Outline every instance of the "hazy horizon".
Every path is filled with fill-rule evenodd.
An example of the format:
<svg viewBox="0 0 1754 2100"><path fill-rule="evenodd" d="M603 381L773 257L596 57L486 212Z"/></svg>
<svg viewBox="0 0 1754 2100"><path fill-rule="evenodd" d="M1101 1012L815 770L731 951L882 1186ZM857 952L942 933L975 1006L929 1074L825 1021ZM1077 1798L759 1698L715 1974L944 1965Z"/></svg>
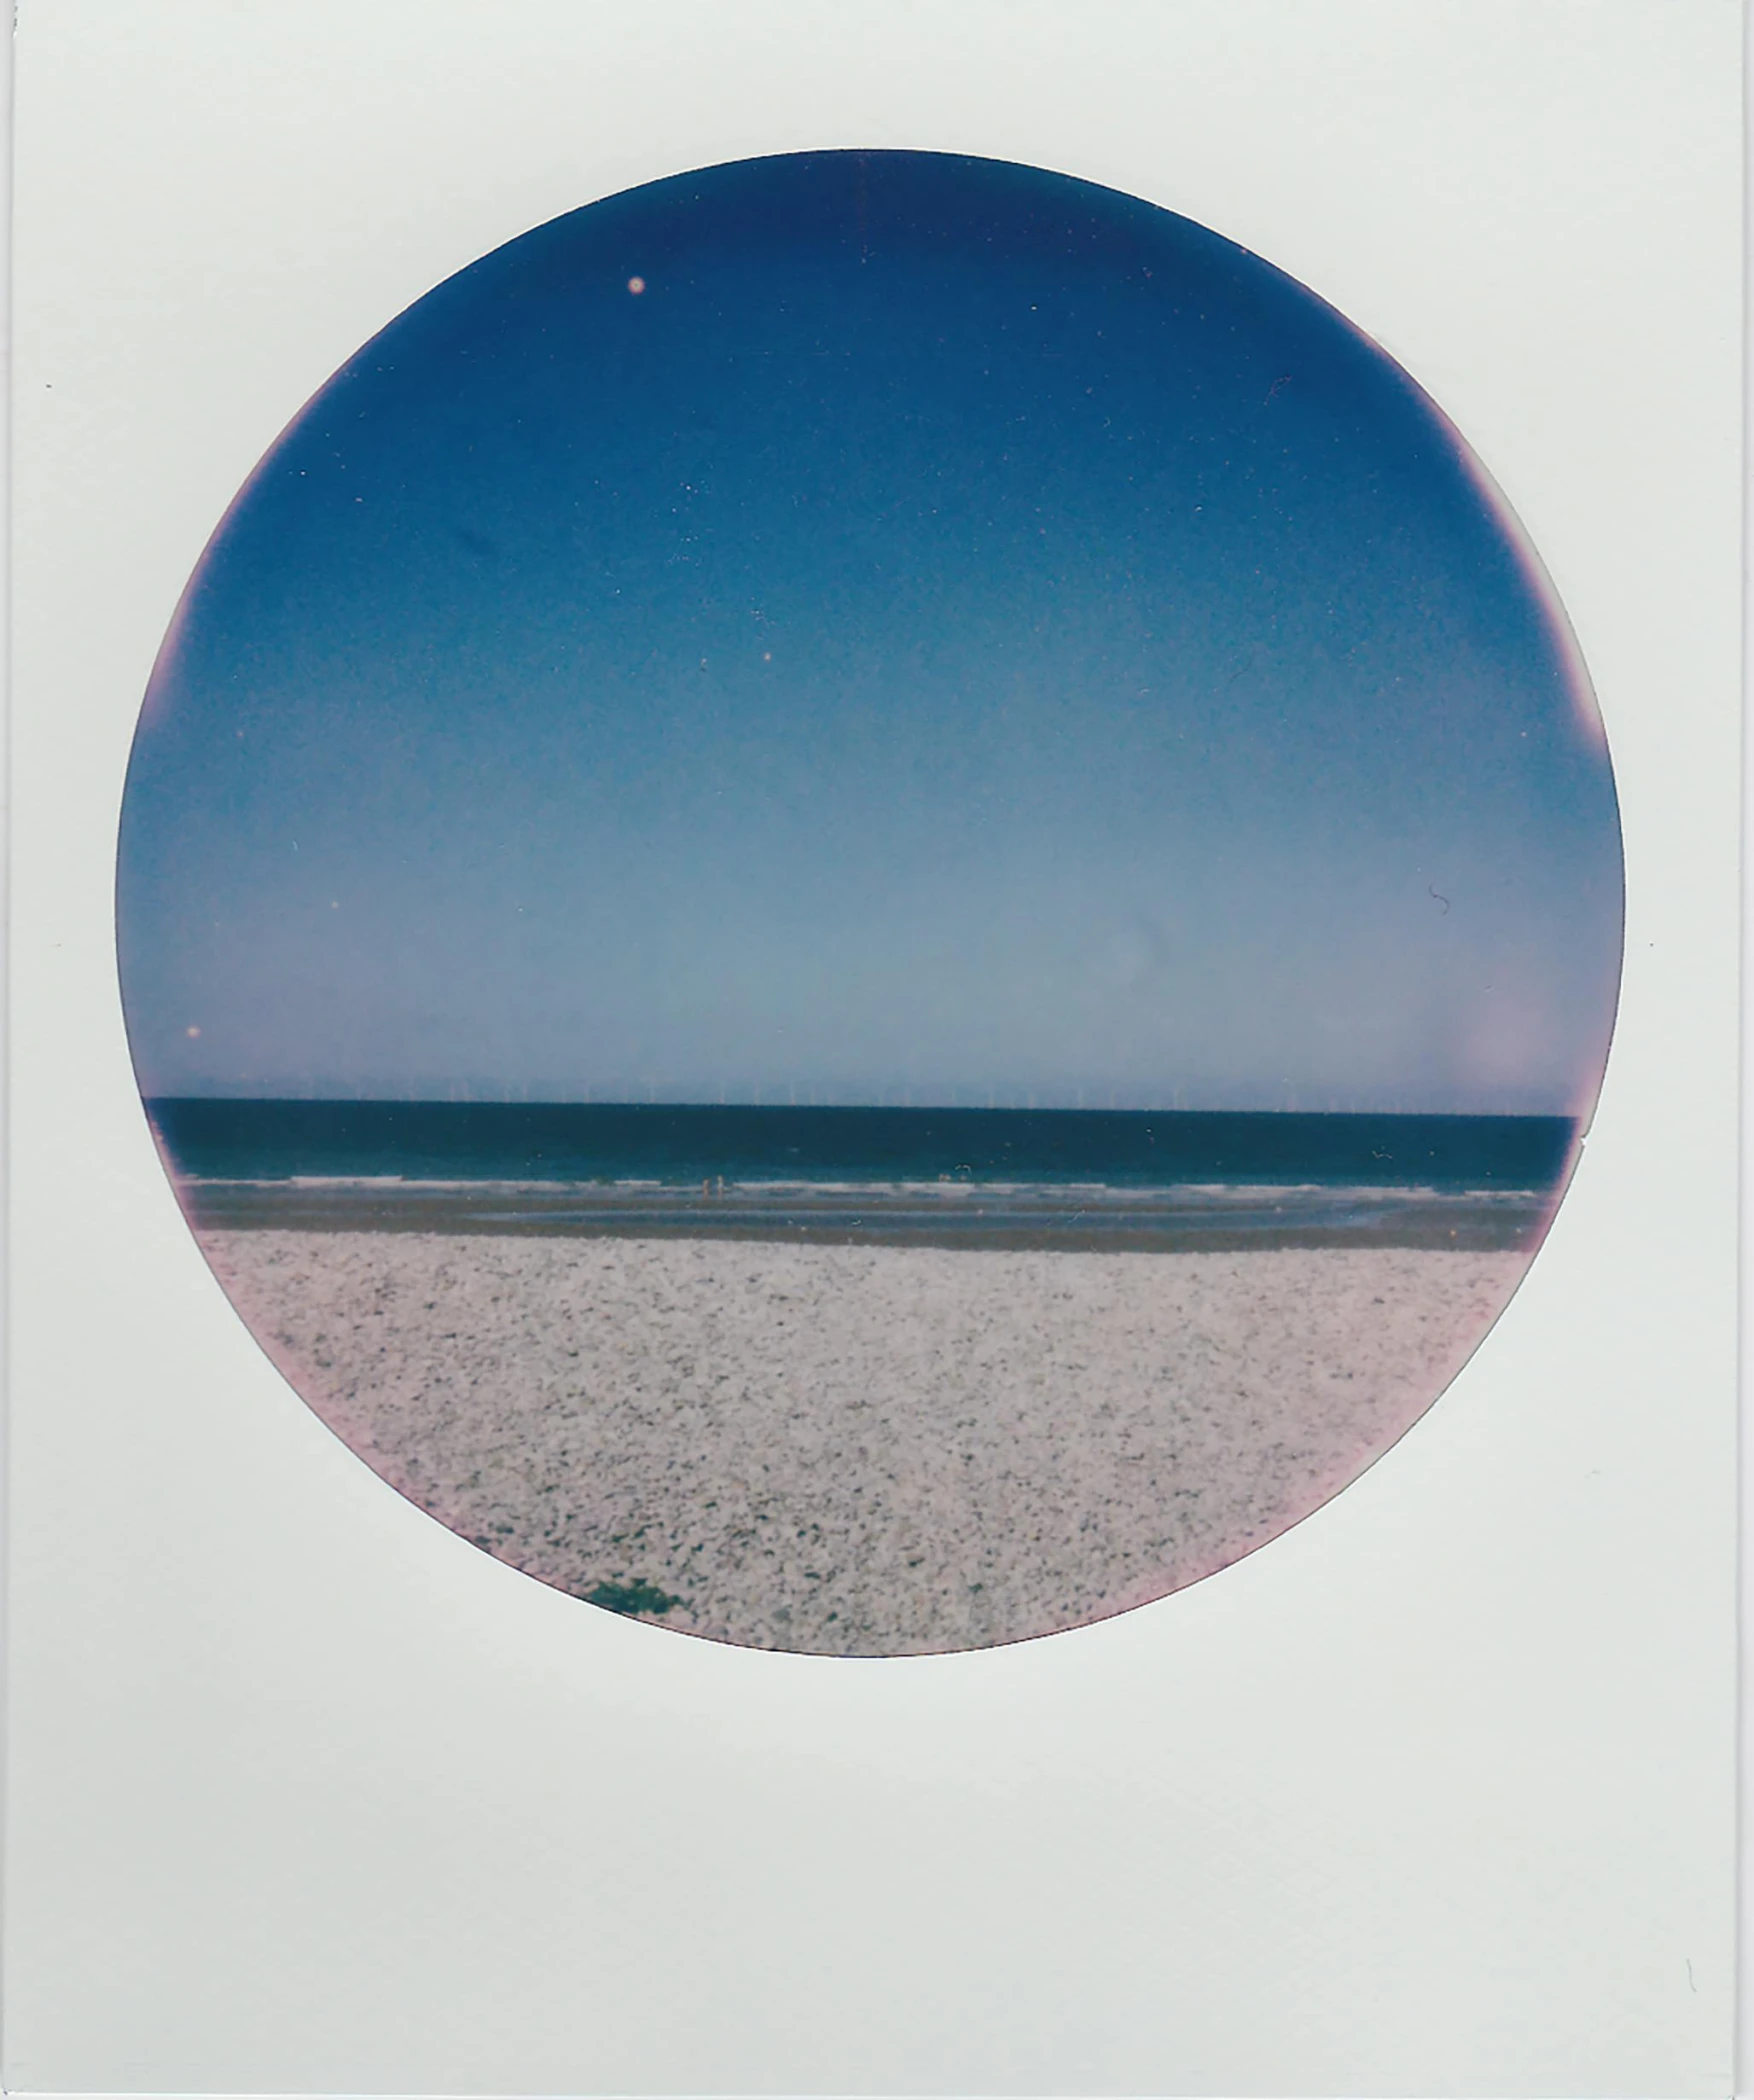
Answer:
<svg viewBox="0 0 1754 2100"><path fill-rule="evenodd" d="M461 272L391 323L293 421L213 538L154 671L127 780L118 871L118 953L135 1068L150 1097L733 1101L1391 1112L1580 1114L1595 1097L1613 1014L1622 935L1619 824L1601 725L1561 615L1479 468L1399 368L1305 289L1215 234L1137 200L1036 170L930 154L782 155L653 183L541 227Z"/></svg>
<svg viewBox="0 0 1754 2100"><path fill-rule="evenodd" d="M1536 1106L1430 1108L1409 1097L1384 1101L1290 1093L1281 1102L1238 1102L1176 1088L1171 1099L1130 1097L1115 1089L1073 1089L1063 1096L995 1088L974 1096L949 1089L893 1089L881 1099L851 1088L840 1092L783 1088L766 1095L758 1091L608 1090L589 1093L502 1087L456 1080L435 1093L415 1094L387 1092L365 1085L346 1089L313 1085L268 1089L217 1082L181 1093L146 1091L147 1100L275 1101L392 1106L470 1105L545 1108L567 1107L715 1109L722 1108L875 1109L1007 1113L1258 1114L1433 1117L1523 1116L1545 1120L1576 1120L1571 1111Z"/></svg>

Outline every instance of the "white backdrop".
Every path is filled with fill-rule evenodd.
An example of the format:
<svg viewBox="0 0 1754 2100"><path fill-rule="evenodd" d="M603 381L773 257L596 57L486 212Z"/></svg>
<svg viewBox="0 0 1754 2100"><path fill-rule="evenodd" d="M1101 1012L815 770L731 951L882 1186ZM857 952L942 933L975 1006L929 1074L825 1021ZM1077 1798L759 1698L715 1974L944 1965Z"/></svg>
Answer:
<svg viewBox="0 0 1754 2100"><path fill-rule="evenodd" d="M1726 0L969 0L299 0L21 0L17 123L7 2086L11 2091L1713 2093L1728 2090L1732 1965L1735 1186L1740 404L1740 8ZM399 1500L302 1408L231 1313L182 1226L140 1119L119 1022L110 913L115 821L134 713L177 595L228 500L282 425L359 343L438 280L527 227L633 182L748 154L836 144L935 148L1034 161L1185 212L1292 272L1374 335L1447 409L1517 508L1570 611L1604 708L1623 797L1629 888L1627 974L1613 1063L1578 1181L1523 1291L1457 1384L1407 1439L1323 1513L1194 1591L1081 1633L970 1656L859 1664L724 1650L588 1609L492 1562Z"/></svg>

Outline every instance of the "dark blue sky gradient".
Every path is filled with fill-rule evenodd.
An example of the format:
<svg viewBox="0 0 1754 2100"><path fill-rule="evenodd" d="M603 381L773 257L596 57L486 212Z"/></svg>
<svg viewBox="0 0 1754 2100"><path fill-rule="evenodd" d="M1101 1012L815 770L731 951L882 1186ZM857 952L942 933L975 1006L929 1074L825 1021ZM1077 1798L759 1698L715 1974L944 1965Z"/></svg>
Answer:
<svg viewBox="0 0 1754 2100"><path fill-rule="evenodd" d="M1476 469L1400 370L1304 289L1235 246L1154 206L1039 171L943 155L831 154L745 162L640 188L539 228L443 284L372 341L291 426L214 537L153 678L129 775L121 842L118 936L131 1041L145 1091L1074 1104L1575 1110L1594 1093L1611 1021L1620 946L1620 839L1601 728L1563 632Z"/></svg>

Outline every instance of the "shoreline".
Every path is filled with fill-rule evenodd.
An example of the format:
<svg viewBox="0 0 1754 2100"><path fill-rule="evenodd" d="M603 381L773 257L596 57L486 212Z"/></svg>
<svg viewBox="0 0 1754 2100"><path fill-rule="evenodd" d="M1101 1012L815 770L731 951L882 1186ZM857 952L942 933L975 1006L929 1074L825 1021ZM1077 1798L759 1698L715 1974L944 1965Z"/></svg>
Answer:
<svg viewBox="0 0 1754 2100"><path fill-rule="evenodd" d="M1296 1185L1132 1187L1093 1184L704 1182L698 1186L637 1182L436 1181L311 1176L273 1180L181 1179L178 1196L196 1233L272 1231L759 1242L796 1245L909 1247L997 1251L1217 1253L1343 1248L1532 1253L1544 1232L1556 1199L1546 1192Z"/></svg>

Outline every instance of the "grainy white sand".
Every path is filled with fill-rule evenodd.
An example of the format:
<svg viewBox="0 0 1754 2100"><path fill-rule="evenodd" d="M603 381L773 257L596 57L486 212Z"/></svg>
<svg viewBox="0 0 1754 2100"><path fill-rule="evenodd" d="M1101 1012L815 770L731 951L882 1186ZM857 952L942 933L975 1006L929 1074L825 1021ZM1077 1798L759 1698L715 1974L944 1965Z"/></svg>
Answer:
<svg viewBox="0 0 1754 2100"><path fill-rule="evenodd" d="M567 1591L643 1582L676 1599L662 1623L745 1645L844 1655L903 1654L986 1645L1066 1628L1186 1585L1271 1538L1340 1489L1409 1425L1452 1377L1516 1286L1528 1256L1399 1250L1157 1254L981 1251L709 1241L253 1231L205 1233L207 1255L240 1311L298 1391L353 1449L412 1501L501 1558Z"/></svg>

